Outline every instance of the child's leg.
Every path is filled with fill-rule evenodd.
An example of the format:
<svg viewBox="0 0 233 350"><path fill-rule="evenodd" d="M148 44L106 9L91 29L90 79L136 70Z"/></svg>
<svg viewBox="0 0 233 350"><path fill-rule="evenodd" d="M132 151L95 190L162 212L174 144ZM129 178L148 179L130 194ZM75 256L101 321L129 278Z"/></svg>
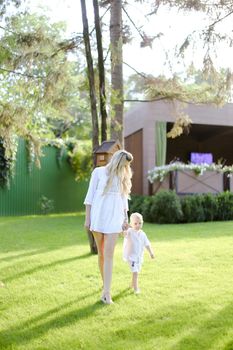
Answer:
<svg viewBox="0 0 233 350"><path fill-rule="evenodd" d="M131 284L131 288L134 288L134 273L132 271L132 279Z"/></svg>
<svg viewBox="0 0 233 350"><path fill-rule="evenodd" d="M132 277L132 285L135 291L139 290L138 289L138 272L133 272Z"/></svg>

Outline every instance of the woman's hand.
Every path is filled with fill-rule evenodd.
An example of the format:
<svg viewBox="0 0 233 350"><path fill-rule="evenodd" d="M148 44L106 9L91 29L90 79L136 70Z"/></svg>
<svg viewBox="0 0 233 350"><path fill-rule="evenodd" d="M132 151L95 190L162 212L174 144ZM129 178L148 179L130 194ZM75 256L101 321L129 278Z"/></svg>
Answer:
<svg viewBox="0 0 233 350"><path fill-rule="evenodd" d="M86 218L85 221L84 226L88 231L90 228L90 218Z"/></svg>
<svg viewBox="0 0 233 350"><path fill-rule="evenodd" d="M85 220L84 227L88 230L90 229L91 219L90 220L91 216L91 205L86 205L86 211Z"/></svg>
<svg viewBox="0 0 233 350"><path fill-rule="evenodd" d="M123 231L126 231L129 227L129 225L127 221L124 221L122 227Z"/></svg>

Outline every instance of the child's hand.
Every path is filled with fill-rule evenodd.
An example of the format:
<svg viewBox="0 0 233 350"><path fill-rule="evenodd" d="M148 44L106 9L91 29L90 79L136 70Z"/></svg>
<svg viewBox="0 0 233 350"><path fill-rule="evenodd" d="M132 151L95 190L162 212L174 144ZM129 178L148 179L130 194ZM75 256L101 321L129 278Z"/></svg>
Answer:
<svg viewBox="0 0 233 350"><path fill-rule="evenodd" d="M154 259L155 257L154 253L152 253L154 252L150 253L151 258Z"/></svg>

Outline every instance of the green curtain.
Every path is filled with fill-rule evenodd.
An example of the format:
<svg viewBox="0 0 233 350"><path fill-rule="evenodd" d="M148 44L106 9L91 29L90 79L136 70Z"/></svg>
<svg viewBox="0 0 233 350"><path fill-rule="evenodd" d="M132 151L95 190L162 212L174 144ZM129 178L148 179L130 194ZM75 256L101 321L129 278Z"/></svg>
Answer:
<svg viewBox="0 0 233 350"><path fill-rule="evenodd" d="M156 140L156 166L160 166L165 165L166 159L167 140L166 133L166 122L161 121L157 121L156 124L155 132Z"/></svg>

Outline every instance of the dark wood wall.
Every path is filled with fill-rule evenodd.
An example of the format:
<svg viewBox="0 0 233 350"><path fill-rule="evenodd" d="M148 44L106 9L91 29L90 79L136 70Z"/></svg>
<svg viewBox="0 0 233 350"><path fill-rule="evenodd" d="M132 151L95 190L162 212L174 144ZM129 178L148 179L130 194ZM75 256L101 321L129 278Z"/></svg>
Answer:
<svg viewBox="0 0 233 350"><path fill-rule="evenodd" d="M224 164L229 165L233 165L233 127L229 126L221 126L209 125L193 124L188 135L182 135L174 139L168 138L167 141L167 154L166 163L169 163L174 160L178 159L183 162L187 163L190 159L190 153L193 152L213 153L213 161L217 163L221 159ZM171 128L172 124L168 123L167 128L168 132Z"/></svg>
<svg viewBox="0 0 233 350"><path fill-rule="evenodd" d="M132 134L125 138L125 149L133 155L134 159L132 163L133 176L132 181L132 194L143 194L143 134L142 129L141 129L136 132Z"/></svg>

